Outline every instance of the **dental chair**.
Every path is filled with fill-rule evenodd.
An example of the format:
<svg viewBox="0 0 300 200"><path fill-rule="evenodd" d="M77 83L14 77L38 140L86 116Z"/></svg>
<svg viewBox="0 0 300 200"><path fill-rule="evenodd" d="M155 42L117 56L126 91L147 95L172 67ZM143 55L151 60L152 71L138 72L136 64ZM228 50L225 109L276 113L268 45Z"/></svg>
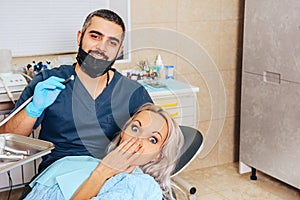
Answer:
<svg viewBox="0 0 300 200"><path fill-rule="evenodd" d="M201 133L201 132L194 128L186 126L180 126L180 128L184 136L184 144L181 151L181 155L179 160L172 175L172 185L173 189L179 191L184 195L186 199L196 199L195 192L196 194L196 187L189 184L189 183L178 176L177 175L185 169L196 157L199 154L203 147L203 137Z"/></svg>

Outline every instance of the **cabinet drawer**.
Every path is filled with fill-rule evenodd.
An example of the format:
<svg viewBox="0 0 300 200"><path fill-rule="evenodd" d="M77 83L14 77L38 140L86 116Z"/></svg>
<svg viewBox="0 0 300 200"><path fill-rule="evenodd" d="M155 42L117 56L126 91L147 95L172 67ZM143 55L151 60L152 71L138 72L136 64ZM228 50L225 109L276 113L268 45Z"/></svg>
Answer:
<svg viewBox="0 0 300 200"><path fill-rule="evenodd" d="M181 107L171 108L165 108L166 111L173 117L180 117L195 116L196 112L195 114L196 111L193 106L192 108L190 105L190 107L186 107L182 108Z"/></svg>
<svg viewBox="0 0 300 200"><path fill-rule="evenodd" d="M196 121L194 117L192 116L189 116L185 117L174 117L175 121L180 125L188 126L190 127L194 127L195 129L196 125Z"/></svg>
<svg viewBox="0 0 300 200"><path fill-rule="evenodd" d="M195 96L191 95L181 96L177 96L173 95L175 96L156 97L152 97L153 100L155 104L159 105L164 108L180 107L184 107L193 106L196 100Z"/></svg>

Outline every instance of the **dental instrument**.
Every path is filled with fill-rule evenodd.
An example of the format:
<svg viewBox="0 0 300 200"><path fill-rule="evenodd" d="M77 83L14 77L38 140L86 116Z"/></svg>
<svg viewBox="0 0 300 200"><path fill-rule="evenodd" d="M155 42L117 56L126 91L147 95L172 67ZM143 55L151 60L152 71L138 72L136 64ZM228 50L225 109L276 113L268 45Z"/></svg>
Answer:
<svg viewBox="0 0 300 200"><path fill-rule="evenodd" d="M12 154L8 152L4 154L0 154L0 159L16 160L20 160L26 158L26 156L24 155L18 155Z"/></svg>
<svg viewBox="0 0 300 200"><path fill-rule="evenodd" d="M68 78L64 80L66 81L60 82L65 85L67 83L70 81L74 80L74 75L72 75Z"/></svg>
<svg viewBox="0 0 300 200"><path fill-rule="evenodd" d="M4 150L9 152L12 153L16 154L29 155L29 151L15 149L8 146L4 146Z"/></svg>

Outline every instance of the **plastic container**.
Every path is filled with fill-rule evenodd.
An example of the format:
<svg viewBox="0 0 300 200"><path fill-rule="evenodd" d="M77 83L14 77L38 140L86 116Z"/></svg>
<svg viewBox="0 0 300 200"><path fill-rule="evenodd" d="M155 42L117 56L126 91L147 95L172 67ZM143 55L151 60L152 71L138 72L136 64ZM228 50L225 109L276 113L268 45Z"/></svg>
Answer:
<svg viewBox="0 0 300 200"><path fill-rule="evenodd" d="M165 70L162 59L160 55L161 54L158 54L155 64L157 69L158 77L160 80L164 80L166 79L166 75Z"/></svg>
<svg viewBox="0 0 300 200"><path fill-rule="evenodd" d="M168 79L174 79L174 66L170 65L166 66L165 65L166 77Z"/></svg>

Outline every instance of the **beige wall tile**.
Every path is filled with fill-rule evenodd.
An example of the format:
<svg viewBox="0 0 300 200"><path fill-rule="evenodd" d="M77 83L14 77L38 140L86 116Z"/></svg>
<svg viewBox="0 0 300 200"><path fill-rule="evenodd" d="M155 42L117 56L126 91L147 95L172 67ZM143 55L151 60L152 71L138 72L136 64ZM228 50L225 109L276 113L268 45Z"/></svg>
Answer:
<svg viewBox="0 0 300 200"><path fill-rule="evenodd" d="M208 128L205 134L204 143L204 147L200 153L199 157L203 158L207 157L210 153L212 151L216 148L218 148L218 142L220 139L222 131L223 131L226 119L227 118L223 118L221 119L215 119L209 121L208 120L209 124ZM204 122L199 122L202 123Z"/></svg>
<svg viewBox="0 0 300 200"><path fill-rule="evenodd" d="M181 22L188 21L188 22L192 21L207 20L220 20L221 16L221 0L209 0L211 1L203 0L178 0L178 21Z"/></svg>
<svg viewBox="0 0 300 200"><path fill-rule="evenodd" d="M178 47L177 47L179 55L179 60L182 60L182 66L188 65L192 65L196 70L200 72L211 71L211 67L217 68L215 67L218 63L219 57L219 43L217 29L218 31L218 23L200 23L196 22L189 26L189 25L183 23L178 24L178 32L180 35L178 42ZM203 28L206 30L192 30L197 28L201 29ZM210 29L208 34L206 34L207 29ZM186 73L185 67L183 72ZM201 25L205 24L205 26ZM214 36L210 35L214 34Z"/></svg>
<svg viewBox="0 0 300 200"><path fill-rule="evenodd" d="M233 95L226 95L226 117L233 117L239 115L239 109L236 105L237 100L235 96Z"/></svg>
<svg viewBox="0 0 300 200"><path fill-rule="evenodd" d="M177 65L175 69L175 73L179 79L187 83L187 78L186 78L183 76L197 74L199 77L200 75L200 74L198 70L197 71L197 66L193 65L193 64L188 62L182 58L181 57L177 57Z"/></svg>
<svg viewBox="0 0 300 200"><path fill-rule="evenodd" d="M131 20L133 24L139 23L140 24L154 23L169 22L176 22L177 20L177 0L142 0L144 1L136 0L132 0L131 3L131 14L132 20Z"/></svg>
<svg viewBox="0 0 300 200"><path fill-rule="evenodd" d="M178 73L187 74L191 72L195 72L199 74L205 73L208 72L216 72L218 69L217 63L219 62L219 50L218 46L200 46L196 44L198 43L192 42L191 46L192 44L196 48L189 48L189 45L183 44L185 46L181 46L181 41L179 42L178 43L178 53L180 53L177 59L178 59Z"/></svg>
<svg viewBox="0 0 300 200"><path fill-rule="evenodd" d="M220 33L221 27L221 22L219 21L199 21L195 22L184 22L178 23L178 31L179 31L189 36L192 40L196 40L199 45L204 46L215 46L219 44L220 40L221 32Z"/></svg>
<svg viewBox="0 0 300 200"><path fill-rule="evenodd" d="M177 23L175 22L153 22L149 23L132 23L132 27L131 25L132 30L143 28L155 28L170 29L176 31L177 29Z"/></svg>
<svg viewBox="0 0 300 200"><path fill-rule="evenodd" d="M186 35L188 39L194 43L197 48L186 48L185 52L192 57L195 62L193 63L183 64L188 62L184 59L182 65L183 66L192 64L198 71L202 72L207 71L211 71L211 67L219 64L219 54L220 32L220 23L216 21L203 21L199 22L179 23L178 26L178 31L181 33ZM183 51L182 41L179 42L178 49ZM186 67L182 67L182 72L186 74L190 71L186 71ZM190 61L192 60L187 60Z"/></svg>
<svg viewBox="0 0 300 200"><path fill-rule="evenodd" d="M242 34L243 28L241 25L241 21L233 20L224 20L226 21L222 21L221 28L220 49L220 63L219 68L222 69L232 69L238 67L236 66L241 66L242 48Z"/></svg>
<svg viewBox="0 0 300 200"><path fill-rule="evenodd" d="M212 113L211 106L199 106L198 109L198 113L197 117L198 121L202 122L211 121L212 119Z"/></svg>
<svg viewBox="0 0 300 200"><path fill-rule="evenodd" d="M213 52L206 51L208 50L204 48L207 48L200 45L194 40L185 37L178 40L177 45L178 45L177 50L179 57L184 61L183 63L183 67L185 62L187 66L192 65L195 70L199 71L199 73L212 71L217 70L217 67L215 61L211 60L217 56L212 56L208 54ZM211 51L215 48L214 47L209 50ZM217 50L212 53L217 52L219 52Z"/></svg>
<svg viewBox="0 0 300 200"><path fill-rule="evenodd" d="M209 93L208 89L206 85L203 85L201 84L198 94L197 93L198 105L200 107L205 107L210 108L211 106L211 101L212 103L211 97Z"/></svg>
<svg viewBox="0 0 300 200"><path fill-rule="evenodd" d="M240 96L238 95L236 95L240 93L240 74L235 70L224 70L220 71L223 79L226 91L226 116L230 117L239 115L240 107Z"/></svg>
<svg viewBox="0 0 300 200"><path fill-rule="evenodd" d="M219 68L220 64L220 45L218 44L219 45L211 46L206 46L202 47L207 51L208 56L209 56L211 61L216 68L221 69Z"/></svg>
<svg viewBox="0 0 300 200"><path fill-rule="evenodd" d="M237 49L235 46L227 45L221 45L220 48L220 63L218 67L221 70L240 69L241 65L242 51L241 49Z"/></svg>
<svg viewBox="0 0 300 200"><path fill-rule="evenodd" d="M224 85L220 71L216 71L212 72L206 72L202 73L202 76L208 89L208 94L204 94L210 97L211 101L212 117L212 119L220 119L224 117L225 117L226 113L225 114L226 108L226 89Z"/></svg>
<svg viewBox="0 0 300 200"><path fill-rule="evenodd" d="M188 171L198 169L214 166L218 165L218 145L216 145L214 149L204 158L200 158L199 156L195 158L192 162L185 170L186 171Z"/></svg>
<svg viewBox="0 0 300 200"><path fill-rule="evenodd" d="M234 162L238 160L238 157L235 151L237 149L238 145L239 144L237 140L239 138L235 135L237 135L235 123L236 121L235 117L227 117L225 121L224 127L222 133L222 134L219 140L218 159L218 163L224 164L225 163L230 163Z"/></svg>
<svg viewBox="0 0 300 200"><path fill-rule="evenodd" d="M243 18L243 16L244 8L243 10L244 4L244 0L221 0L221 19L224 20L234 20L238 19Z"/></svg>
<svg viewBox="0 0 300 200"><path fill-rule="evenodd" d="M198 129L202 134L205 139L207 133L210 126L210 121L198 121L197 127Z"/></svg>
<svg viewBox="0 0 300 200"><path fill-rule="evenodd" d="M233 69L231 70L220 70L220 73L222 77L224 84L226 88L235 88L236 86L240 81L241 80L239 72L236 71L238 70Z"/></svg>
<svg viewBox="0 0 300 200"><path fill-rule="evenodd" d="M140 50L143 49L162 50L171 53L176 53L178 37L178 34L176 30L157 26L158 27L147 27L137 28L133 30L132 29L131 36L132 40L131 45L132 51Z"/></svg>
<svg viewBox="0 0 300 200"><path fill-rule="evenodd" d="M199 73L198 75L195 73L184 74L183 76L177 76L177 80L199 87L199 91L197 95L198 101L198 111L197 115L199 121L207 121L213 119L218 119L225 116L226 115L219 115L218 116L218 111L216 108L213 112L217 112L214 116L213 118L212 114L212 110L213 108L212 101L213 103L214 101L217 106L221 105L221 102L219 105L218 100L223 100L227 98L226 93L224 96L220 93L216 93L214 88L221 84L216 83L218 82L218 78L222 78L216 74L209 72L211 73ZM224 103L224 107L221 109L228 109ZM221 88L222 90L226 90L226 88ZM212 82L212 78L215 81L215 82ZM207 84L210 83L210 85ZM219 82L221 81L220 79ZM215 98L217 99L212 99Z"/></svg>
<svg viewBox="0 0 300 200"><path fill-rule="evenodd" d="M243 27L240 27L240 24L238 20L222 20L220 27L221 27L220 30L221 30L220 39L221 45L230 44L232 45L230 46L235 46L237 49L241 43L239 43L239 38L241 33L240 30Z"/></svg>
<svg viewBox="0 0 300 200"><path fill-rule="evenodd" d="M186 170L198 169L213 166L219 165L225 163L227 163L229 159L236 158L237 154L235 143L232 147L227 141L228 146L222 144L220 148L220 141L222 141L222 137L224 137L224 140L231 141L230 135L236 137L234 134L235 129L235 119L233 118L226 123L226 118L223 119L206 121L200 121L198 124L198 128L204 137L204 147L206 146L207 149L203 149L198 156L191 164ZM227 157L225 160L219 159L220 156L224 156ZM222 135L223 131L227 132L227 136ZM234 152L233 147L235 150ZM222 150L219 149L222 148Z"/></svg>

